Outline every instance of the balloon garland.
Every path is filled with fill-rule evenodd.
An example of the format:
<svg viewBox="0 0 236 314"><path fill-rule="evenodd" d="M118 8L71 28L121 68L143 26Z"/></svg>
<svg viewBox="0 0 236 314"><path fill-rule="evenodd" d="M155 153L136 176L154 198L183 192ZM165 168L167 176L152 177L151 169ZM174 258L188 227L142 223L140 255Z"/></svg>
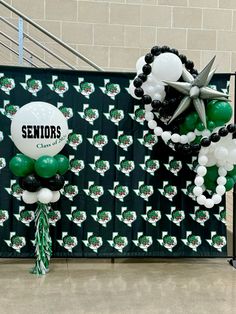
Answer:
<svg viewBox="0 0 236 314"><path fill-rule="evenodd" d="M170 147L177 152L184 155L198 155L198 165L195 169L196 173L193 193L198 204L210 208L220 203L225 192L231 189L236 182L236 144L233 135L236 131L236 124L228 124L232 116L232 109L228 101L228 95L210 88L209 84L216 70L211 70L215 56L200 73L194 68L194 63L179 53L176 49L172 49L166 46L161 47L155 46L152 50L136 62L137 75L129 85L129 93L135 98L141 100L141 105L145 106L145 119L149 128ZM215 167L215 175L212 176L211 167Z"/></svg>
<svg viewBox="0 0 236 314"><path fill-rule="evenodd" d="M12 120L11 131L12 140L21 152L12 158L9 163L9 167L12 173L19 178L19 185L23 191L22 200L27 204L32 204L37 203L35 223L36 228L34 241L36 260L32 273L39 275L45 275L49 270L49 264L52 251L52 243L49 230L49 221L48 217L50 210L50 204L57 202L60 198L60 191L63 187L65 182L63 175L69 170L69 161L67 157L58 153L66 143L68 134L68 127L65 118L59 109L47 103L41 102L32 102L20 108Z"/></svg>

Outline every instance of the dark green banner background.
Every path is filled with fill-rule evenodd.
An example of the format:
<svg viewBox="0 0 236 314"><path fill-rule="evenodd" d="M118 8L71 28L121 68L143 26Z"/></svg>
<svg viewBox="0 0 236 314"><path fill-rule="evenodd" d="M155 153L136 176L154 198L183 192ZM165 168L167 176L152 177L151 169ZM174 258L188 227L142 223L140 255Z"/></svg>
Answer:
<svg viewBox="0 0 236 314"><path fill-rule="evenodd" d="M181 163L176 155L160 141L154 146L157 140L153 134L148 131L144 118L144 112L138 109L138 103L128 95L127 89L134 74L85 72L6 67L0 66L0 219L0 257L20 257L33 256L34 252L33 242L34 238L34 206L25 206L21 199L22 192L8 169L8 161L17 152L10 138L10 129L11 119L18 108L32 101L41 101L48 102L59 108L67 118L71 132L68 143L63 151L71 160L71 169L65 177L68 182L63 190L61 200L53 206L50 213L51 233L53 241L53 256L91 257L152 256L226 256L225 204L209 209L201 208L192 200L190 184L194 177L191 158ZM212 83L220 90L228 88L229 75L216 75Z"/></svg>

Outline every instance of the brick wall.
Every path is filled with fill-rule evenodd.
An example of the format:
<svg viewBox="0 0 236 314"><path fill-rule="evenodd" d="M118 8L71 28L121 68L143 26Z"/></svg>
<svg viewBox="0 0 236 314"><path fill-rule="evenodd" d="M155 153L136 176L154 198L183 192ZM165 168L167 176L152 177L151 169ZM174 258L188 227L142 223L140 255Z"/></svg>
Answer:
<svg viewBox="0 0 236 314"><path fill-rule="evenodd" d="M42 0L38 1L26 0L9 0L7 1L47 29L88 57L104 69L129 71L134 69L136 59L147 51L155 44L166 44L177 48L195 61L197 67L202 67L215 53L217 56L218 72L232 71L236 70L236 0L112 0L108 1L102 0L87 1L73 0ZM56 51L73 64L83 69L87 67L80 61L26 23L25 28L31 35L47 44L48 47ZM0 64L16 64L18 59L0 46ZM61 64L26 40L25 45L35 51L46 60L56 66L61 67ZM13 23L17 23L16 17L0 5L0 15L9 18ZM16 33L1 23L1 29L17 39ZM9 43L0 36L0 40Z"/></svg>

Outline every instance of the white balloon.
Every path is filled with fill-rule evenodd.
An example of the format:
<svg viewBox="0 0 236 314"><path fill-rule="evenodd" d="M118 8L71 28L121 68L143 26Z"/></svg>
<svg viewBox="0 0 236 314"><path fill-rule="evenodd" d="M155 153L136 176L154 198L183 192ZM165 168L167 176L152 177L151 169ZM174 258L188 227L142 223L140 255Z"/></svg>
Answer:
<svg viewBox="0 0 236 314"><path fill-rule="evenodd" d="M206 208L212 208L214 205L214 201L213 200L209 198L210 199L206 199L205 204L204 204Z"/></svg>
<svg viewBox="0 0 236 314"><path fill-rule="evenodd" d="M206 164L207 167L210 167L215 165L216 164L216 160L214 155L211 153L209 153L207 154L208 160Z"/></svg>
<svg viewBox="0 0 236 314"><path fill-rule="evenodd" d="M196 137L195 133L193 132L188 132L187 135L189 143L190 142L194 141Z"/></svg>
<svg viewBox="0 0 236 314"><path fill-rule="evenodd" d="M154 119L154 114L151 112L149 111L145 113L145 119L148 121L150 121Z"/></svg>
<svg viewBox="0 0 236 314"><path fill-rule="evenodd" d="M54 191L52 192L53 196L51 200L52 204L53 203L57 202L60 198L60 192L58 191Z"/></svg>
<svg viewBox="0 0 236 314"><path fill-rule="evenodd" d="M215 193L212 197L212 199L214 203L214 204L218 204L222 201L222 197L220 195L216 194Z"/></svg>
<svg viewBox="0 0 236 314"><path fill-rule="evenodd" d="M220 185L225 185L227 181L225 177L226 176L219 176L217 179L217 184Z"/></svg>
<svg viewBox="0 0 236 314"><path fill-rule="evenodd" d="M218 172L219 175L222 176L226 176L227 174L227 170L223 167L219 167Z"/></svg>
<svg viewBox="0 0 236 314"><path fill-rule="evenodd" d="M47 188L43 188L39 190L37 194L38 201L44 204L47 204L51 202L53 198L53 192Z"/></svg>
<svg viewBox="0 0 236 314"><path fill-rule="evenodd" d="M171 135L171 133L167 131L164 131L161 136L164 141L167 142L169 139L170 141Z"/></svg>
<svg viewBox="0 0 236 314"><path fill-rule="evenodd" d="M233 165L230 163L226 163L225 166L224 166L227 171L232 171L234 169L234 165Z"/></svg>
<svg viewBox="0 0 236 314"><path fill-rule="evenodd" d="M152 100L157 100L162 101L163 100L163 96L159 93L158 92L154 94L152 98L154 99Z"/></svg>
<svg viewBox="0 0 236 314"><path fill-rule="evenodd" d="M198 162L201 166L205 166L207 164L208 160L207 156L203 155L198 158Z"/></svg>
<svg viewBox="0 0 236 314"><path fill-rule="evenodd" d="M145 56L141 56L137 61L136 63L136 67L137 73L140 73L142 71L142 67L146 64L144 57L145 59Z"/></svg>
<svg viewBox="0 0 236 314"><path fill-rule="evenodd" d="M178 133L175 133L171 135L171 139L174 143L178 143L179 142L181 137L180 136Z"/></svg>
<svg viewBox="0 0 236 314"><path fill-rule="evenodd" d="M204 184L204 180L203 177L199 176L196 176L195 180L194 181L195 185L198 186L202 186Z"/></svg>
<svg viewBox="0 0 236 314"><path fill-rule="evenodd" d="M210 130L206 129L202 131L202 136L205 137L209 137L211 134Z"/></svg>
<svg viewBox="0 0 236 314"><path fill-rule="evenodd" d="M224 147L217 147L215 150L214 154L217 159L220 160L225 160L228 156L228 150Z"/></svg>
<svg viewBox="0 0 236 314"><path fill-rule="evenodd" d="M204 205L206 200L206 197L203 195L201 195L197 197L197 203L200 205Z"/></svg>
<svg viewBox="0 0 236 314"><path fill-rule="evenodd" d="M156 125L157 127L157 122L155 120L151 120L149 121L148 122L148 127L151 129L155 129Z"/></svg>
<svg viewBox="0 0 236 314"><path fill-rule="evenodd" d="M36 203L38 199L37 198L37 193L35 192L30 192L25 190L24 192L23 190L22 200L27 204L32 204Z"/></svg>
<svg viewBox="0 0 236 314"><path fill-rule="evenodd" d="M181 135L181 139L180 137L181 144L185 144L188 143L188 139L187 135Z"/></svg>
<svg viewBox="0 0 236 314"><path fill-rule="evenodd" d="M68 129L67 120L59 109L49 103L37 101L38 102L31 102L25 105L18 110L13 119L11 125L11 133L12 139L17 148L24 154L34 159L36 159L43 155L53 156L59 153L66 144L69 131Z"/></svg>
<svg viewBox="0 0 236 314"><path fill-rule="evenodd" d="M221 185L218 185L216 188L216 193L220 195L221 196L225 194L226 190L225 186Z"/></svg>
<svg viewBox="0 0 236 314"><path fill-rule="evenodd" d="M152 111L153 109L151 104L147 104L149 105L145 105L145 112Z"/></svg>
<svg viewBox="0 0 236 314"><path fill-rule="evenodd" d="M155 135L160 136L162 135L163 131L163 129L162 128L157 126L158 127L155 127L154 131Z"/></svg>
<svg viewBox="0 0 236 314"><path fill-rule="evenodd" d="M236 162L236 149L235 148L231 150L230 149L228 159L231 163L235 164Z"/></svg>
<svg viewBox="0 0 236 314"><path fill-rule="evenodd" d="M161 81L165 80L170 81L176 81L181 77L182 73L182 63L179 57L172 53L163 53L156 57L153 63L152 72L152 73L157 80Z"/></svg>
<svg viewBox="0 0 236 314"><path fill-rule="evenodd" d="M203 191L203 190L200 186L196 186L195 188L194 186L193 193L195 196L199 196L202 195Z"/></svg>
<svg viewBox="0 0 236 314"><path fill-rule="evenodd" d="M129 86L128 91L131 96L136 99L140 99L140 97L137 97L134 93L135 88L133 84L133 81L131 81Z"/></svg>
<svg viewBox="0 0 236 314"><path fill-rule="evenodd" d="M197 174L200 176L205 176L207 172L207 170L205 166L199 166L197 169Z"/></svg>

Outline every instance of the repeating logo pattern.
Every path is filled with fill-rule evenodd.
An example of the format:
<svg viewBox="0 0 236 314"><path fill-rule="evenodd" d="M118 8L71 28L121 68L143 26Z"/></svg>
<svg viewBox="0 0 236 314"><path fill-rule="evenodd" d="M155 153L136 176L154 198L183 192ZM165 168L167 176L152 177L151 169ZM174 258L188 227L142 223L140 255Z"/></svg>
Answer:
<svg viewBox="0 0 236 314"><path fill-rule="evenodd" d="M30 101L48 101L55 105L67 119L70 131L64 153L69 157L70 165L65 184L61 192L62 196L59 202L51 207L48 216L53 242L55 256L151 256L217 256L226 256L226 211L223 203L210 210L195 206L192 181L197 162L195 157L184 162L179 160L177 156L162 144L146 126L144 109L140 108L139 103L130 97L127 91L132 75L113 74L81 73L66 71L45 72L39 69L27 69L22 68L9 71L5 66L0 70L0 134L0 233L0 256L33 256L35 206L26 206L22 201L22 190L16 180L10 177L7 164L12 155L13 147L9 132L11 120L22 105Z"/></svg>

